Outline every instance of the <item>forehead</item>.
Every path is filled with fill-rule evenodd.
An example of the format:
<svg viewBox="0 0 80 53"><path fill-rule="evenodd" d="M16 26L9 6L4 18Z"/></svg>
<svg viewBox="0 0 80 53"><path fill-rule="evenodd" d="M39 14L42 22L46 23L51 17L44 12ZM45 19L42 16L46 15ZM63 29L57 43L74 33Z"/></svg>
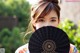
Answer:
<svg viewBox="0 0 80 53"><path fill-rule="evenodd" d="M46 13L41 13L43 14L38 17L57 17L58 19L58 16L55 10L52 10L48 12L45 14Z"/></svg>
<svg viewBox="0 0 80 53"><path fill-rule="evenodd" d="M55 10L51 10L50 12L45 15L46 16L57 16L57 14Z"/></svg>

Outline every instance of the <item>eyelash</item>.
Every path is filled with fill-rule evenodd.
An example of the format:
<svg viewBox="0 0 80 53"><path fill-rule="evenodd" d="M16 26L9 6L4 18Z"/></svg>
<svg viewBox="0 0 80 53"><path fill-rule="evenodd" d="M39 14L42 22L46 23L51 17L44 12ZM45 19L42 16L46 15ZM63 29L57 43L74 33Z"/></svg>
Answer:
<svg viewBox="0 0 80 53"><path fill-rule="evenodd" d="M46 22L42 19L41 19L36 22ZM49 22L55 22L57 20L52 20Z"/></svg>
<svg viewBox="0 0 80 53"><path fill-rule="evenodd" d="M57 20L52 20L50 21L55 22Z"/></svg>
<svg viewBox="0 0 80 53"><path fill-rule="evenodd" d="M45 20L42 19L38 20L38 22L45 22L43 21Z"/></svg>

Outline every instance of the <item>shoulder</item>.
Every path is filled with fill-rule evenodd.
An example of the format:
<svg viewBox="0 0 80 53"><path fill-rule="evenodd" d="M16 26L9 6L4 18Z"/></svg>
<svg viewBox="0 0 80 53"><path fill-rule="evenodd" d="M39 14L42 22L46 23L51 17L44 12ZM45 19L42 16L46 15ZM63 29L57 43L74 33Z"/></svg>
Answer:
<svg viewBox="0 0 80 53"><path fill-rule="evenodd" d="M29 53L28 47L28 43L18 48L15 52L16 53Z"/></svg>
<svg viewBox="0 0 80 53"><path fill-rule="evenodd" d="M78 53L78 51L76 47L77 46L75 46L72 44L70 44L70 52L68 53Z"/></svg>

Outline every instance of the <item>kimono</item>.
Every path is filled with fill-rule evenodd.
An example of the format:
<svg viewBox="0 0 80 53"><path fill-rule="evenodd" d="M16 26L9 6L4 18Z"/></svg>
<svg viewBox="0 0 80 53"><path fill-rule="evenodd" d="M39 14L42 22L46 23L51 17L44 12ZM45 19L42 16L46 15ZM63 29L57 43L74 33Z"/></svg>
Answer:
<svg viewBox="0 0 80 53"><path fill-rule="evenodd" d="M29 53L28 44L28 43L18 48L15 52L16 53ZM78 51L76 47L72 44L70 44L70 49L69 53L78 53Z"/></svg>

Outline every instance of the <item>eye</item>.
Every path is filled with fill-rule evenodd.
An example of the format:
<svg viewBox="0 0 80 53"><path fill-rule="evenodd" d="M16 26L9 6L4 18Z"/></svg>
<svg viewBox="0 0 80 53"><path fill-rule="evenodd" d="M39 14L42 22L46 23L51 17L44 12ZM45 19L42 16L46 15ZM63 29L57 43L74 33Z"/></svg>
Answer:
<svg viewBox="0 0 80 53"><path fill-rule="evenodd" d="M44 19L40 19L38 20L36 21L38 22L44 22Z"/></svg>
<svg viewBox="0 0 80 53"><path fill-rule="evenodd" d="M39 19L39 22L44 22L44 20L43 19Z"/></svg>
<svg viewBox="0 0 80 53"><path fill-rule="evenodd" d="M51 22L55 22L57 20L52 19Z"/></svg>

